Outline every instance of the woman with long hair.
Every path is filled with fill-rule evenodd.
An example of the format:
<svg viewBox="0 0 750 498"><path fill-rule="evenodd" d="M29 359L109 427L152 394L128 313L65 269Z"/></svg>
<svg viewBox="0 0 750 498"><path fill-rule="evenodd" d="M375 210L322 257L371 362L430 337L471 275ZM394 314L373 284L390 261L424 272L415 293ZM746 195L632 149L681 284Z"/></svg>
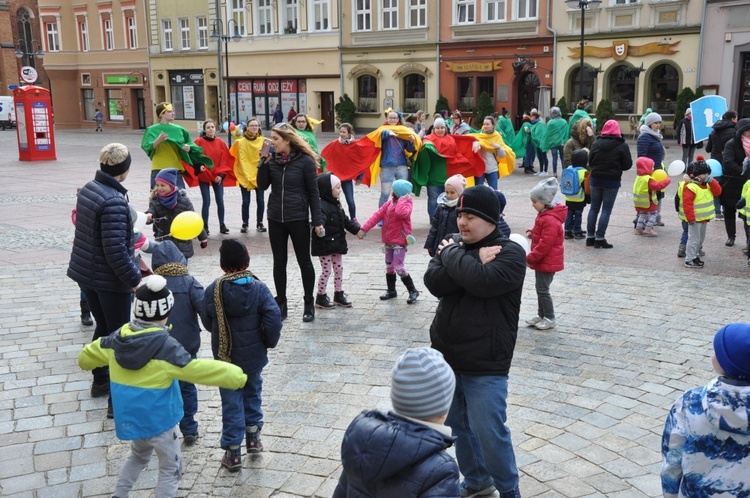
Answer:
<svg viewBox="0 0 750 498"><path fill-rule="evenodd" d="M213 162L213 169L209 170L205 168L199 173L197 178L202 198L202 215L205 232L209 235L208 219L211 200L211 190L213 188L221 234L230 233L225 224L225 214L223 190L225 186L232 186L236 184L233 169L233 161L228 148L224 140L216 136L216 124L214 120L209 119L203 122L203 133L194 143L203 148L204 152Z"/></svg>
<svg viewBox="0 0 750 498"><path fill-rule="evenodd" d="M325 159L319 156L319 149L316 138L314 134L313 123L307 114L301 113L296 114L292 123L296 132L309 144L315 155L318 155L319 159L318 167L321 173L326 171L326 163Z"/></svg>
<svg viewBox="0 0 750 498"><path fill-rule="evenodd" d="M230 151L234 159L234 172L239 183L242 196L241 214L242 222L241 233L247 233L249 224L249 210L252 192L255 191L257 208L256 213L256 229L259 233L267 231L263 223L263 219L265 208L264 190L259 189L257 180L259 163L261 159L260 154L265 140L262 134L259 121L256 117L251 117L248 121L242 137L235 142Z"/></svg>

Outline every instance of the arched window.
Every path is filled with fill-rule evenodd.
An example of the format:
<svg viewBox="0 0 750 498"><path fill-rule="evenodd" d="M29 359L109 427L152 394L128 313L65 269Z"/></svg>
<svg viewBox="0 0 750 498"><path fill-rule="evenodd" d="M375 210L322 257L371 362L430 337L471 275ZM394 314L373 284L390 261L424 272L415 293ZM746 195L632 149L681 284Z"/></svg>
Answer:
<svg viewBox="0 0 750 498"><path fill-rule="evenodd" d="M403 77L403 112L413 113L426 107L425 90L425 76L422 74L410 74Z"/></svg>
<svg viewBox="0 0 750 498"><path fill-rule="evenodd" d="M367 74L357 77L357 112L364 113L371 113L378 112L377 97L378 99L378 81L376 77L372 75Z"/></svg>
<svg viewBox="0 0 750 498"><path fill-rule="evenodd" d="M661 114L671 114L675 111L677 95L679 90L679 74L677 69L670 64L665 64L656 65L652 70L650 75L647 104L654 111Z"/></svg>
<svg viewBox="0 0 750 498"><path fill-rule="evenodd" d="M20 49L24 54L22 58L21 58L23 66L28 66L35 67L35 63L33 54L35 50L32 44L32 17L28 9L24 7L18 9L16 14Z"/></svg>
<svg viewBox="0 0 750 498"><path fill-rule="evenodd" d="M614 113L621 114L630 114L634 113L635 89L636 80L633 76L634 74L629 66L622 64L612 69L609 75L609 80L608 99L612 102Z"/></svg>
<svg viewBox="0 0 750 498"><path fill-rule="evenodd" d="M577 103L580 102L585 96L589 101L593 101L594 96L595 82L593 76L594 72L589 65L584 65L584 74L582 90L581 91L580 70L580 65L570 72L568 84L569 84L569 93L568 112L575 112Z"/></svg>

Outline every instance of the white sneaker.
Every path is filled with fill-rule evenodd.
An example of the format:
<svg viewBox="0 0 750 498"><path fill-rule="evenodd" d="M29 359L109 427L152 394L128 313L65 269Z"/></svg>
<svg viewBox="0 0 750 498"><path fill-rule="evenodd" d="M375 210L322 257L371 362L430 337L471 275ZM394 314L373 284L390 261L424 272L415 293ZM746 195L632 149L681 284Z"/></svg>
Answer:
<svg viewBox="0 0 750 498"><path fill-rule="evenodd" d="M538 316L535 317L531 319L525 321L528 326L534 326L538 323L542 321L542 318Z"/></svg>
<svg viewBox="0 0 750 498"><path fill-rule="evenodd" d="M542 318L539 322L534 325L537 329L541 330L545 330L550 329L555 327L556 323L554 319Z"/></svg>

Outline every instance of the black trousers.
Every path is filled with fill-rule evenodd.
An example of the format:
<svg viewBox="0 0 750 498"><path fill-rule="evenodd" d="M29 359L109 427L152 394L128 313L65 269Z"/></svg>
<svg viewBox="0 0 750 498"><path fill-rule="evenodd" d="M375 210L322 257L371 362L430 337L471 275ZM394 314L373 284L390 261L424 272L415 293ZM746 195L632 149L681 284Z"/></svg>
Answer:
<svg viewBox="0 0 750 498"><path fill-rule="evenodd" d="M276 292L277 296L281 299L286 300L287 282L288 242L290 238L300 270L305 297L312 298L315 282L315 272L310 253L310 244L311 230L309 221L297 221L283 223L268 219L268 230L273 258L273 274Z"/></svg>

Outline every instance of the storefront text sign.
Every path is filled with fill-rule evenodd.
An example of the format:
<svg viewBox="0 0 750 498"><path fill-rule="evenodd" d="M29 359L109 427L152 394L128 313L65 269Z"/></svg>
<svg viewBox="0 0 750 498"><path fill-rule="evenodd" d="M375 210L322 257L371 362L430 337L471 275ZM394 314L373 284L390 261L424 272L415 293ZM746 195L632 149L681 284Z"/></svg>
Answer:
<svg viewBox="0 0 750 498"><path fill-rule="evenodd" d="M502 69L501 61L493 61L489 62L472 62L456 63L448 62L446 67L449 71L456 72L488 72Z"/></svg>
<svg viewBox="0 0 750 498"><path fill-rule="evenodd" d="M650 54L657 54L672 55L680 52L673 49L681 42L679 41L673 43L663 44L655 42L637 46L630 45L627 40L618 40L612 42L612 46L608 47L598 47L589 45L584 48L584 57L607 58L612 58L618 61L622 61L628 56L644 56ZM568 56L573 59L580 59L580 47L567 47L572 52Z"/></svg>

